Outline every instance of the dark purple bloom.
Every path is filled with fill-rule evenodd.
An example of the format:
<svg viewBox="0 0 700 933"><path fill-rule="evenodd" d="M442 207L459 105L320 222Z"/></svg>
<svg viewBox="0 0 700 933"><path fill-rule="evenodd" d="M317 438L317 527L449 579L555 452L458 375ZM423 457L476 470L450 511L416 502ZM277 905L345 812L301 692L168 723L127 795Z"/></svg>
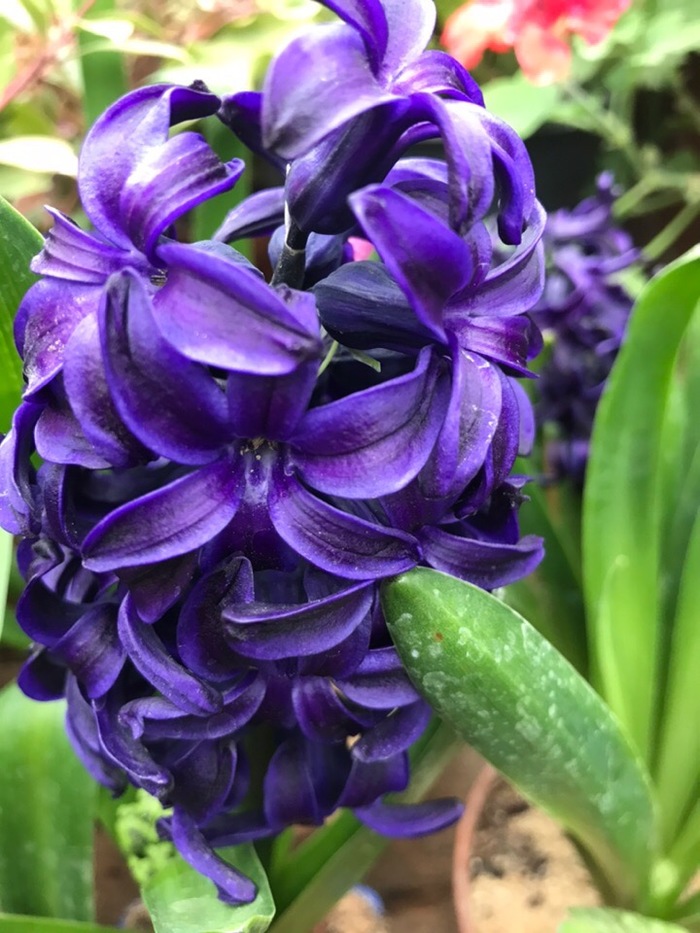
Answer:
<svg viewBox="0 0 700 933"><path fill-rule="evenodd" d="M68 730L78 755L96 779L118 793L130 782L173 808L159 828L231 904L252 900L255 886L216 856L219 846L275 834L291 823L320 824L339 807L351 807L372 829L404 837L432 831L456 819L461 807L453 800L402 808L383 799L410 781L408 750L425 729L430 712L401 667L379 608L380 580L423 563L493 590L527 574L542 557L541 540L518 534L522 479L511 475L516 456L532 443L533 411L517 382L540 347L539 332L526 315L541 293L543 215L534 198L531 166L516 134L486 112L474 81L445 54L422 51L433 29L432 5L424 1L333 0L342 22L294 42L277 58L261 95L236 95L223 103L202 88L145 87L109 108L87 137L80 161L80 191L95 232L86 233L60 214L34 267L43 276L22 301L15 332L28 377L28 391L0 448L0 522L22 537L20 567L27 582L17 616L36 646L21 675L22 688L36 699L68 698ZM222 164L196 132L169 135L170 125L217 112L253 148L287 171L286 185L243 200L210 241L186 243L184 212L234 185L243 164ZM268 234L275 272L270 282L226 242ZM400 158L415 141L438 135L446 160ZM360 235L380 259L355 261L351 238ZM507 257L490 242L492 222L515 247ZM264 776L255 794L249 794L252 773ZM338 81L320 81L331 65Z"/></svg>
<svg viewBox="0 0 700 933"><path fill-rule="evenodd" d="M551 342L551 349L542 370L538 386L537 421L547 430L546 467L555 477L570 477L577 485L583 482L594 418L598 402L622 342L634 300L617 274L639 260L639 254L627 233L615 225L612 214L616 193L611 175L603 174L598 178L597 193L570 211L561 210L549 216L544 237L548 268L545 291L532 314Z"/></svg>

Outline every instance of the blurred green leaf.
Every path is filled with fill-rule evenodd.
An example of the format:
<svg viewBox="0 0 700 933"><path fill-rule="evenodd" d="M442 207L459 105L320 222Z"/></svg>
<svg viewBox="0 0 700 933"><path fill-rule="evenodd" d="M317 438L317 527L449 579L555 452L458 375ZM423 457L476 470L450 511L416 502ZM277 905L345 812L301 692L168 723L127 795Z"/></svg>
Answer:
<svg viewBox="0 0 700 933"><path fill-rule="evenodd" d="M13 557L13 540L12 535L0 528L0 640L2 639L6 610L8 587Z"/></svg>
<svg viewBox="0 0 700 933"><path fill-rule="evenodd" d="M554 111L562 95L562 91L560 85L537 86L528 81L520 71L513 76L496 78L484 84L483 91L487 109L494 113L515 129L520 137L527 138L543 125Z"/></svg>
<svg viewBox="0 0 700 933"><path fill-rule="evenodd" d="M683 933L683 928L671 923L664 922L625 911L603 908L578 908L572 910L569 916L558 929L558 933Z"/></svg>
<svg viewBox="0 0 700 933"><path fill-rule="evenodd" d="M584 502L584 578L593 682L629 731L647 762L651 759L651 739L655 720L660 676L657 653L662 592L659 577L661 548L662 510L670 505L659 501L663 471L661 447L665 413L676 355L700 294L700 252L696 252L670 266L649 283L636 304L625 340L598 408L592 440Z"/></svg>
<svg viewBox="0 0 700 933"><path fill-rule="evenodd" d="M4 284L0 292L0 390L0 431L7 431L10 425L12 413L18 404L23 387L21 361L15 349L12 331L14 317L18 306L27 289L37 279L29 269L29 262L41 249L43 242L41 235L16 211L2 198L0 198L0 274Z"/></svg>
<svg viewBox="0 0 700 933"><path fill-rule="evenodd" d="M274 915L275 909L266 876L252 844L243 844L238 846L218 850L217 854L255 881L258 886L258 895L251 904L233 907L219 900L212 882L175 856L142 887L142 896L150 915L156 933L265 933Z"/></svg>
<svg viewBox="0 0 700 933"><path fill-rule="evenodd" d="M41 918L34 916L9 915L0 913L0 933L124 933L115 928L91 923Z"/></svg>
<svg viewBox="0 0 700 933"><path fill-rule="evenodd" d="M14 683L0 691L0 762L0 840L0 911L79 920L90 920L93 916L93 827L96 787L72 751L64 727L65 705L63 701L39 703L24 696Z"/></svg>
<svg viewBox="0 0 700 933"><path fill-rule="evenodd" d="M69 143L56 137L29 135L0 140L0 163L36 173L61 174L71 177L77 176L78 160Z"/></svg>
<svg viewBox="0 0 700 933"><path fill-rule="evenodd" d="M81 47L80 56L88 56L101 55L111 52L119 52L132 55L159 58L186 63L192 62L190 56L186 50L170 43L149 39L143 39L136 36L124 38L96 39L94 43L90 43L87 48ZM80 30L84 32L82 24Z"/></svg>
<svg viewBox="0 0 700 933"><path fill-rule="evenodd" d="M549 813L582 842L613 887L621 903L633 903L645 883L656 842L653 806L647 774L608 708L590 686L536 629L504 603L475 586L426 568L418 568L384 584L382 602L389 631L410 677L435 710L525 795Z"/></svg>
<svg viewBox="0 0 700 933"><path fill-rule="evenodd" d="M111 38L109 29L114 27L115 20L109 18L105 19L100 14L113 14L116 8L115 0L96 0L87 16L78 23L78 39L83 88L82 100L86 126L91 126L105 109L128 91L125 65L122 54L115 48L94 49L96 45L103 45L94 37L99 36ZM127 21L116 19L117 24L122 23L123 36L129 38L133 32L133 25Z"/></svg>

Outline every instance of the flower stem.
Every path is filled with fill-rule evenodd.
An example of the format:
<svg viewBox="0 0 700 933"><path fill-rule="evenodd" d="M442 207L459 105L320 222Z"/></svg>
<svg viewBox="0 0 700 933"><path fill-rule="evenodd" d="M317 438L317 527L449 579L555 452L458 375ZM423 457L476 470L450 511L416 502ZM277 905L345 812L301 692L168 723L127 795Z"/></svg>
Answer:
<svg viewBox="0 0 700 933"><path fill-rule="evenodd" d="M663 229L652 240L644 249L644 256L649 261L654 261L658 259L665 253L700 214L700 202L693 202L685 205Z"/></svg>

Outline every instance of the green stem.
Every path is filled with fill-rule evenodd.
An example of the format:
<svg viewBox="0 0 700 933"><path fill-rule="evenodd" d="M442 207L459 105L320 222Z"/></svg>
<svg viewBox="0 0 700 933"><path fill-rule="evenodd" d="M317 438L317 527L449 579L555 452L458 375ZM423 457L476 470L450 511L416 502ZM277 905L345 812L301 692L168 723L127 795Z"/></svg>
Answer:
<svg viewBox="0 0 700 933"><path fill-rule="evenodd" d="M649 261L655 261L668 251L675 242L700 214L700 202L693 202L685 205L648 245L644 249L645 258Z"/></svg>
<svg viewBox="0 0 700 933"><path fill-rule="evenodd" d="M618 150L624 155L637 177L641 177L645 170L645 162L637 145L630 127L620 119L611 111L602 106L595 96L590 94L580 86L572 83L564 87L567 94L585 110L598 134L613 148Z"/></svg>

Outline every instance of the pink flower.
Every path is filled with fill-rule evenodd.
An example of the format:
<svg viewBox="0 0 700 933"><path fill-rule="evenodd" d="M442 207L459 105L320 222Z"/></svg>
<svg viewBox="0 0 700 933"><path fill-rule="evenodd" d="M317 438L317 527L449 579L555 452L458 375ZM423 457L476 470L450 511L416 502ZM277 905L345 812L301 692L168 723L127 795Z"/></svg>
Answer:
<svg viewBox="0 0 700 933"><path fill-rule="evenodd" d="M520 67L527 78L535 84L551 84L565 79L569 74L571 63L570 35L578 34L591 45L599 42L607 35L623 12L629 7L631 0L471 0L453 13L446 22L441 40L450 53L468 68L475 67L486 49L500 52L513 48Z"/></svg>

